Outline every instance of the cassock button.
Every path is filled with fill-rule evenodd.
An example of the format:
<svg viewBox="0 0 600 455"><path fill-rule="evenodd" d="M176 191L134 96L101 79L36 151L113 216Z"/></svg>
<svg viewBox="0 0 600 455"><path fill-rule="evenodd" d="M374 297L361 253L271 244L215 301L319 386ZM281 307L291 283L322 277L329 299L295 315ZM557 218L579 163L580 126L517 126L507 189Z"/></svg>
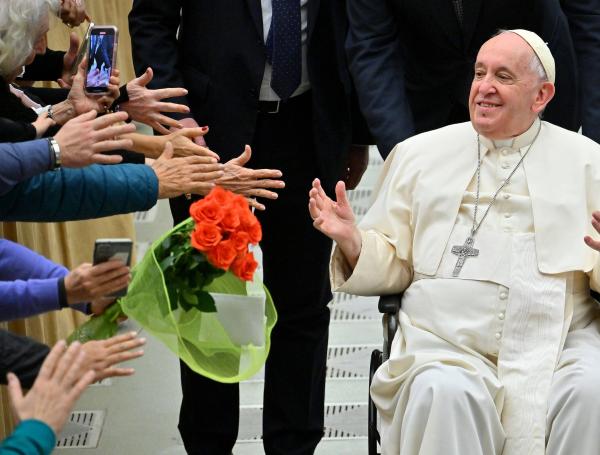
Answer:
<svg viewBox="0 0 600 455"><path fill-rule="evenodd" d="M500 312L498 315L498 317L500 320L504 320L505 315L504 312Z"/></svg>
<svg viewBox="0 0 600 455"><path fill-rule="evenodd" d="M504 193L503 196L504 199L506 200L510 199L511 195L510 197L510 194Z"/></svg>
<svg viewBox="0 0 600 455"><path fill-rule="evenodd" d="M507 213L509 212L505 213L504 214L504 218L509 218L511 217L511 213Z"/></svg>
<svg viewBox="0 0 600 455"><path fill-rule="evenodd" d="M508 154L508 150L506 149L502 149L501 151L502 155L506 156Z"/></svg>
<svg viewBox="0 0 600 455"><path fill-rule="evenodd" d="M508 296L508 293L504 291L502 291L499 295L500 299L502 300L506 300Z"/></svg>
<svg viewBox="0 0 600 455"><path fill-rule="evenodd" d="M498 332L495 334L495 338L498 340L500 340L502 335L500 334L502 333Z"/></svg>
<svg viewBox="0 0 600 455"><path fill-rule="evenodd" d="M503 170L504 169L508 169L510 167L510 163L506 162L505 161L502 165Z"/></svg>

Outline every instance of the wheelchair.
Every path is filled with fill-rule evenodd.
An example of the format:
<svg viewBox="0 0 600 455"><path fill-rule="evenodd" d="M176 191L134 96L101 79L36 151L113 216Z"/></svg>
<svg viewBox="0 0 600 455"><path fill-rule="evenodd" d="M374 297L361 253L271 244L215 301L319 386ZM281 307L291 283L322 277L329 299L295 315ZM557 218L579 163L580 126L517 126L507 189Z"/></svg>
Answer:
<svg viewBox="0 0 600 455"><path fill-rule="evenodd" d="M383 362L389 358L391 346L394 336L398 328L398 314L401 304L402 294L389 295L381 296L378 303L378 311L383 314L382 318L383 328L383 345L382 350L377 349L373 350L371 354L369 376L368 415L368 455L380 455L377 449L380 442L380 437L377 426L377 410L371 398L370 391L371 382L375 372Z"/></svg>
<svg viewBox="0 0 600 455"><path fill-rule="evenodd" d="M378 311L383 314L382 318L383 330L383 345L382 350L377 349L373 350L371 354L369 376L368 413L368 455L381 455L378 451L378 446L381 442L377 423L377 411L370 394L370 388L373 376L381 364L389 358L391 346L394 336L398 328L398 315L401 305L402 294L389 295L381 296L378 303ZM600 293L590 289L590 294L600 308Z"/></svg>

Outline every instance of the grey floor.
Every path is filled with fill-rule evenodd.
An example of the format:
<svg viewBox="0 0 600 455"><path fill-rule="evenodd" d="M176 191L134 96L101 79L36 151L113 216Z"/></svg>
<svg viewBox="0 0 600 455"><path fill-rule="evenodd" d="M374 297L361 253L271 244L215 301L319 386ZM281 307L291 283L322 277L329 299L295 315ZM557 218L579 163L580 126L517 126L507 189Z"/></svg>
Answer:
<svg viewBox="0 0 600 455"><path fill-rule="evenodd" d="M185 453L177 428L178 411L181 398L178 359L157 340L148 337L145 356L131 363L136 370L135 377L109 380L89 388L78 403L70 424L65 429L58 442L57 454L134 455L184 455ZM380 319L376 307L376 299L337 294L330 305L332 311L326 392L326 435L316 451L316 455L351 455L366 454L368 373L370 351L380 345L381 335ZM241 384L241 412L239 438L233 452L237 455L252 455L263 454L260 423L263 383L262 372L255 377ZM167 203L160 203L149 212L135 214L138 239L138 255L142 255L150 242L172 226ZM370 164L359 188L349 195L357 214L362 216L368 206L373 185L381 168L376 152L372 150ZM135 322L127 321L121 330L136 329Z"/></svg>

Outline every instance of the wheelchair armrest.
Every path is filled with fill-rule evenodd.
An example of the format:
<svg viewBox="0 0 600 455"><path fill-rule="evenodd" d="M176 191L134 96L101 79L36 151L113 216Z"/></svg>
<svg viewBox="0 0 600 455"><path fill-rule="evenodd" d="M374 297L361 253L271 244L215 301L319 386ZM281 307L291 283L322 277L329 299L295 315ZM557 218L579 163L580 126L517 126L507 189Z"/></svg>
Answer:
<svg viewBox="0 0 600 455"><path fill-rule="evenodd" d="M378 308L380 313L388 314L393 315L397 314L401 306L401 302L402 294L383 295L379 297Z"/></svg>

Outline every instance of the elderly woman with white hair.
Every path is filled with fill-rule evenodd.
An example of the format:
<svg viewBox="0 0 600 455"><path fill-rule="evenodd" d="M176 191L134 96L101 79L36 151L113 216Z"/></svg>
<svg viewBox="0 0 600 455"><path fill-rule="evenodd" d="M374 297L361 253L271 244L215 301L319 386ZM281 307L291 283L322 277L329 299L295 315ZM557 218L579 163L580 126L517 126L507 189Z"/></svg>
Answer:
<svg viewBox="0 0 600 455"><path fill-rule="evenodd" d="M103 113L118 95L118 78L112 76L109 96L87 96L83 89L83 67L64 101L51 105L44 106L31 98L12 84L23 71L24 67L32 62L37 54L45 51L45 37L49 27L49 13L57 11L59 3L55 0L7 0L0 3L0 96L0 117L33 123L38 137L42 136L52 124L62 125L75 116L94 110Z"/></svg>

